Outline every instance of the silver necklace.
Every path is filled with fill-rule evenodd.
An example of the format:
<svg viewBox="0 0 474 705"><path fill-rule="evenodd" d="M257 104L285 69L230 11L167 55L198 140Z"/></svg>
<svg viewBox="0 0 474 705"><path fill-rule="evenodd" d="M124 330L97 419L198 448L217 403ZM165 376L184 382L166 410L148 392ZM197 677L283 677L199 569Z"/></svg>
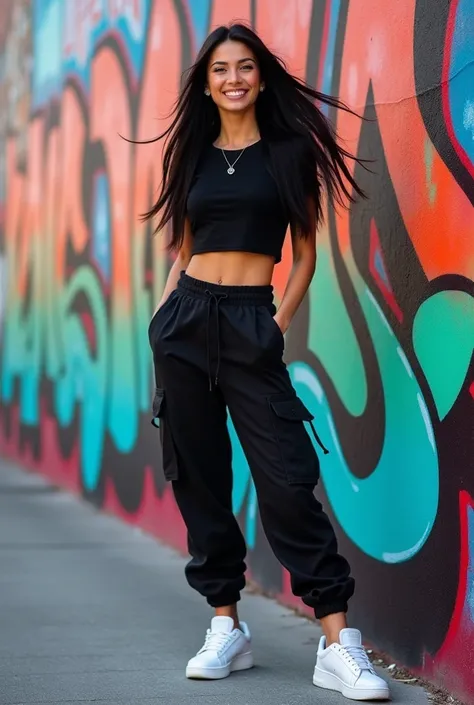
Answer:
<svg viewBox="0 0 474 705"><path fill-rule="evenodd" d="M234 174L235 170L235 165L247 148L248 144L241 152L238 156L236 160L231 164L227 158L225 151L221 148L222 153L228 166L227 173L230 175Z"/></svg>

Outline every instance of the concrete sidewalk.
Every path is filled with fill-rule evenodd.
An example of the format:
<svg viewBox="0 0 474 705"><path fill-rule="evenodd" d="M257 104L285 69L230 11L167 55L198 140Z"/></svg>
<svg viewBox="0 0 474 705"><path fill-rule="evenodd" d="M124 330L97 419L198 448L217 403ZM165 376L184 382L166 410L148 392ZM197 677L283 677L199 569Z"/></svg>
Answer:
<svg viewBox="0 0 474 705"><path fill-rule="evenodd" d="M163 703L173 705L200 703L204 705L329 705L349 702L337 694L319 690L311 684L319 631L315 625L265 598L245 594L240 613L248 621L254 637L255 668L216 682L197 682L184 679L185 662L201 646L211 613L202 599L188 588L183 575L184 559L133 528L99 512L75 497L46 485L42 479L22 472L0 459L0 705L51 703L57 705L96 702L106 705ZM418 688L392 682L395 703L428 704L426 695Z"/></svg>

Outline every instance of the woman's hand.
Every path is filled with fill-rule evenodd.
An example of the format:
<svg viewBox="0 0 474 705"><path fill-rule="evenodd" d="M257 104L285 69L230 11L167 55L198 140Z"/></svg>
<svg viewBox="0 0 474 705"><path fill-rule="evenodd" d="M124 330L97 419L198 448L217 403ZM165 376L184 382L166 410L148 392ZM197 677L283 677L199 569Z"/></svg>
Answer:
<svg viewBox="0 0 474 705"><path fill-rule="evenodd" d="M185 271L190 262L192 249L192 238L189 220L186 218L185 228L182 246L170 270L166 284L164 288L160 302L156 307L153 316L155 316L158 311L166 302L170 295L176 288L182 271Z"/></svg>
<svg viewBox="0 0 474 705"><path fill-rule="evenodd" d="M281 315L280 316L278 312L274 315L273 319L280 329L283 335L287 332L289 326L289 322L284 321Z"/></svg>
<svg viewBox="0 0 474 705"><path fill-rule="evenodd" d="M166 302L167 298L166 299L162 299L156 307L153 313L153 317L154 317Z"/></svg>
<svg viewBox="0 0 474 705"><path fill-rule="evenodd" d="M315 222L312 236L305 238L300 237L298 233L292 230L291 234L292 240L293 260L293 264L286 288L278 310L273 318L284 335L285 334L308 289L315 271L316 259L316 241ZM314 222L314 206L310 205L313 215L312 219Z"/></svg>

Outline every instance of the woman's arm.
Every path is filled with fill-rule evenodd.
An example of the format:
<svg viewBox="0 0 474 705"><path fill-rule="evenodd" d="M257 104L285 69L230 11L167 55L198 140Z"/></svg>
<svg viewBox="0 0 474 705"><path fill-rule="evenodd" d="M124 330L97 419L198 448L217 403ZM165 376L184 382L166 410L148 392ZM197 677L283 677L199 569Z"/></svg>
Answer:
<svg viewBox="0 0 474 705"><path fill-rule="evenodd" d="M274 319L285 334L308 289L314 274L316 263L316 223L314 209L314 204L311 208L313 224L311 228L312 235L305 239L301 237L292 229L291 233L293 257L293 265L282 300Z"/></svg>
<svg viewBox="0 0 474 705"><path fill-rule="evenodd" d="M190 261L192 254L192 237L190 224L188 219L185 220L185 228L183 242L176 259L171 268L163 291L161 299L155 310L153 316L166 301L171 293L177 286L181 271L186 269Z"/></svg>

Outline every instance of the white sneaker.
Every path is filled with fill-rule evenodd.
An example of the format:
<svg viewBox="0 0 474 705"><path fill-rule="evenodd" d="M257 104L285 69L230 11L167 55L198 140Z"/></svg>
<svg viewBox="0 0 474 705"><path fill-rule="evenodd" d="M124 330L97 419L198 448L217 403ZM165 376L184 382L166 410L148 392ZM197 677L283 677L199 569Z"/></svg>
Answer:
<svg viewBox="0 0 474 705"><path fill-rule="evenodd" d="M355 700L390 700L390 692L387 683L377 675L362 645L360 630L347 628L340 631L340 644L333 644L326 649L326 639L322 636L319 646L313 680L314 685L327 689L341 692L345 697Z"/></svg>
<svg viewBox="0 0 474 705"><path fill-rule="evenodd" d="M218 615L211 620L211 629L208 629L203 647L198 651L197 655L189 661L186 670L186 677L196 679L221 679L229 676L234 671L249 669L253 667L253 657L251 649L251 637L248 627L244 622L240 622L241 629L235 629L233 618Z"/></svg>

